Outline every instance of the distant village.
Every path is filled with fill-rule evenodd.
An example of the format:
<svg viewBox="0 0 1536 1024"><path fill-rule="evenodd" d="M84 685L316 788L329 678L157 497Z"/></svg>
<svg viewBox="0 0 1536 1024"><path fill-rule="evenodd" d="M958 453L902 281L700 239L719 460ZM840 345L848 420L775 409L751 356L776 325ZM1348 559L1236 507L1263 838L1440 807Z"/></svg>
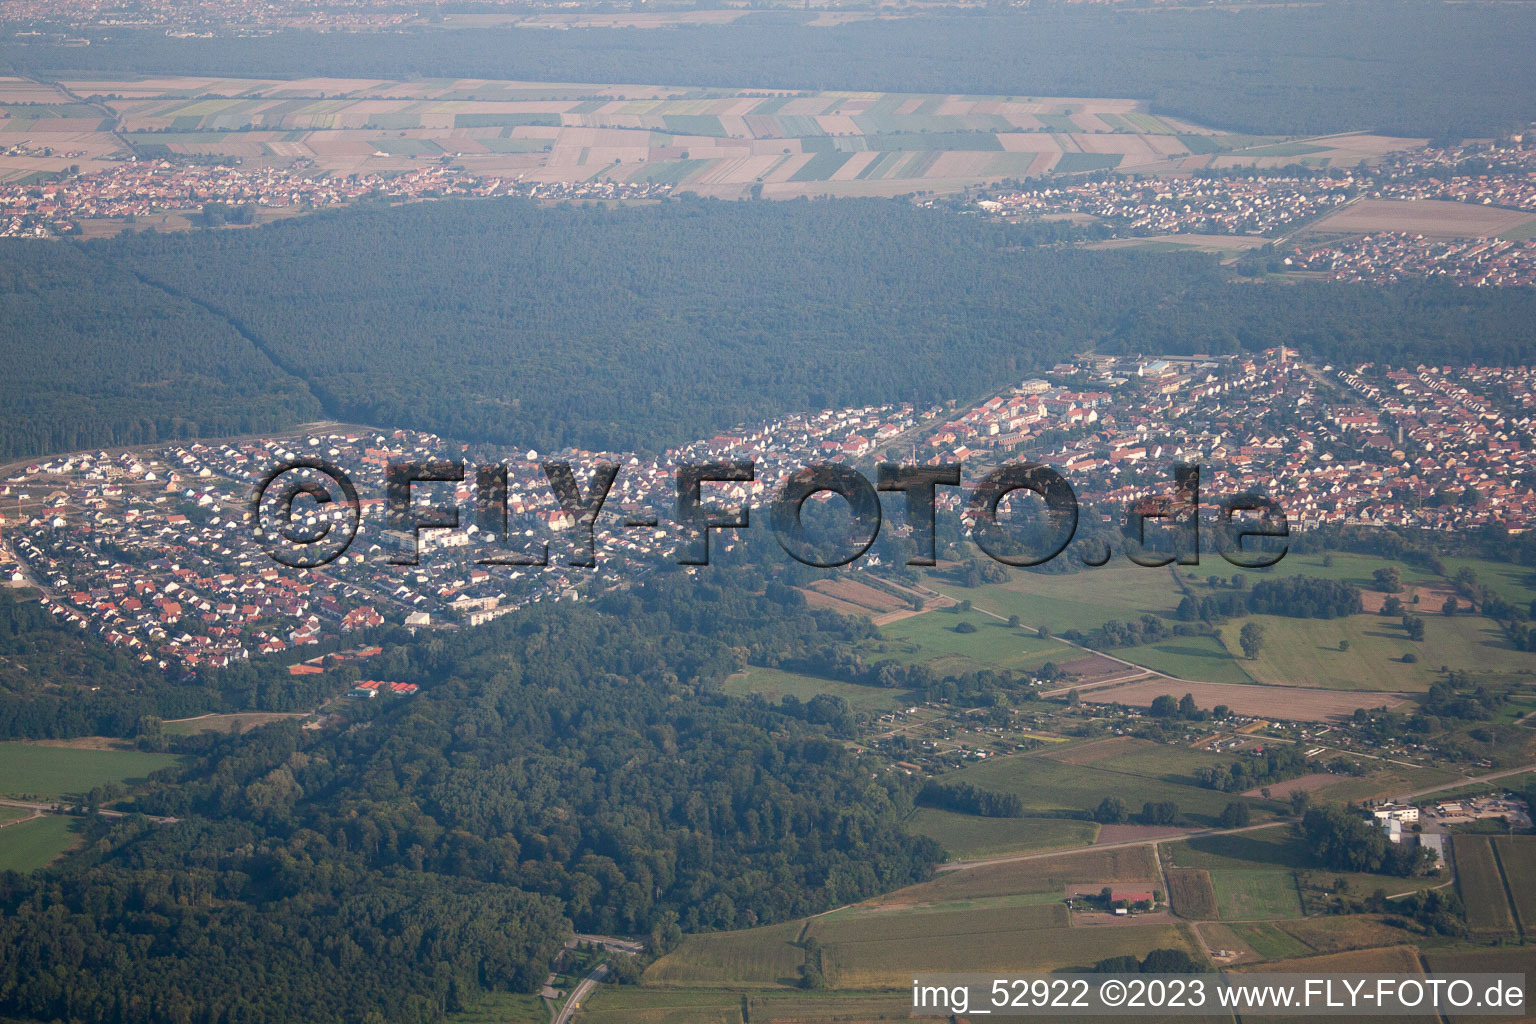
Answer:
<svg viewBox="0 0 1536 1024"><path fill-rule="evenodd" d="M1278 269L1332 280L1379 283L1436 276L1470 286L1528 286L1536 284L1536 237L1443 237L1403 231L1309 233L1319 218L1362 200L1433 200L1536 214L1536 131L1501 142L1409 150L1388 156L1380 166L1291 173L1061 176L1019 190L982 190L969 209L1004 219L1092 218L1121 238L1197 235L1259 240L1274 247ZM527 182L505 177L482 177L443 161L396 173L327 174L305 159L286 166L233 166L162 159L128 159L102 170L61 175L55 180L0 183L0 237L57 238L81 233L83 224L117 223L131 231L138 219L179 212L193 225L213 227L256 222L258 210L277 215L333 207L369 199L397 202L473 197L516 196L549 201L648 200L675 194L677 186L659 181L613 181L600 178L552 182ZM71 157L24 141L6 151L14 155ZM1486 168L1481 174L1463 173L1468 160Z"/></svg>
<svg viewBox="0 0 1536 1024"><path fill-rule="evenodd" d="M0 237L53 238L78 234L82 220L119 219L130 230L137 218L175 211L199 217L212 207L219 210L218 219L205 222L210 227L253 220L253 210L322 209L367 199L394 201L511 196L543 200L651 200L672 192L668 184L600 180L526 183L501 177L481 177L448 165L434 164L396 174L328 175L314 170L311 161L299 161L288 167L239 167L154 160L129 160L107 169L65 177L49 183L0 183ZM53 155L42 151L15 155Z"/></svg>
<svg viewBox="0 0 1536 1024"><path fill-rule="evenodd" d="M1097 180L1056 181L1028 188L987 193L973 201L977 211L1001 218L1088 216L1107 224L1115 236L1124 238L1187 235L1249 237L1271 241L1284 270L1315 273L1330 280L1379 283L1438 276L1469 286L1528 286L1536 284L1536 239L1525 237L1446 238L1407 231L1333 232L1322 226L1314 235L1299 231L1328 213L1362 200L1433 200L1536 213L1536 131L1504 141L1412 150L1391 155L1378 167L1315 169L1311 172L1208 175L1104 176ZM1473 174L1463 169L1471 162L1486 170Z"/></svg>

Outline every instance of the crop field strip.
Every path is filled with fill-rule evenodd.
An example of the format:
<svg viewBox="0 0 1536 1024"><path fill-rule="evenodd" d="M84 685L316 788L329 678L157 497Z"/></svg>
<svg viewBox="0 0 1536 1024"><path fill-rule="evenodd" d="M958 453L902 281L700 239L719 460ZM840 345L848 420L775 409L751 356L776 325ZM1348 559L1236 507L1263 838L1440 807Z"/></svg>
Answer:
<svg viewBox="0 0 1536 1024"><path fill-rule="evenodd" d="M195 78L116 81L107 78L63 83L111 112L20 80L0 80L0 141L21 132L66 136L85 169L124 153L123 139L142 157L234 156L248 167L307 159L327 174L411 171L414 161L445 156L487 176L512 175L530 181L605 179L673 184L706 194L733 198L760 184L769 197L835 193L895 196L921 183L941 190L1044 173L1073 174L1103 169L1182 170L1228 160L1281 164L1292 146L1319 150L1315 159L1350 164L1378 157L1383 146L1370 135L1306 143L1221 132L1136 109L1135 101L831 92L768 96L666 86L439 80L404 82L328 79L284 81ZM0 177L16 171L0 158Z"/></svg>
<svg viewBox="0 0 1536 1024"><path fill-rule="evenodd" d="M1203 869L1185 868L1170 868L1167 872L1170 899L1174 912L1184 918L1196 920L1211 920L1217 917L1217 901L1210 874Z"/></svg>
<svg viewBox="0 0 1536 1024"><path fill-rule="evenodd" d="M1476 935L1512 937L1518 933L1505 888L1505 882L1494 855L1490 838L1486 836L1458 835L1452 841L1452 850L1455 858L1457 882L1466 911L1468 926Z"/></svg>

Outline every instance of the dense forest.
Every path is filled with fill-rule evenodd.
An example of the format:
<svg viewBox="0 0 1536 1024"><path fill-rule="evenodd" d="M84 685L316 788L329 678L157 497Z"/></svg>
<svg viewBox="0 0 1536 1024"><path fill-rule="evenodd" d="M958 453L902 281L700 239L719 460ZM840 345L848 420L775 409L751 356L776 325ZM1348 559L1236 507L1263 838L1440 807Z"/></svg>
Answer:
<svg viewBox="0 0 1536 1024"><path fill-rule="evenodd" d="M1536 75L1527 42L1536 35L1536 10L1525 4L1461 4L1356 0L1318 5L1257 5L1237 9L1107 10L1091 5L1056 5L1026 12L954 14L861 21L832 28L809 26L811 15L787 12L753 14L731 24L664 29L594 28L555 32L540 28L349 33L288 32L264 37L170 38L164 32L116 30L97 34L89 47L9 43L0 48L0 60L37 73L62 71L164 73L253 78L306 76L483 78L554 82L629 82L728 88L1128 97L1148 100L1153 110L1240 132L1297 135L1371 128L1407 136L1484 135L1521 127L1533 116Z"/></svg>
<svg viewBox="0 0 1536 1024"><path fill-rule="evenodd" d="M129 265L98 259L73 246L14 240L0 243L0 356L6 370L0 377L0 458L73 450L89 446L139 444L187 437L267 431L318 417L319 405L301 382L280 371L227 323L138 280Z"/></svg>
<svg viewBox="0 0 1536 1024"><path fill-rule="evenodd" d="M1169 257L1028 247L1013 251L1026 232L888 200L740 204L690 200L643 208L543 208L521 199L352 210L247 231L144 236L84 245L81 250L102 267L122 266L228 318L286 371L307 380L333 419L431 430L447 436L548 449L566 445L648 451L791 410L973 396L1055 361L1112 327L1117 317L1216 275L1215 265L1198 256ZM1 257L30 262L30 250L0 250Z"/></svg>
<svg viewBox="0 0 1536 1024"><path fill-rule="evenodd" d="M895 773L877 777L806 717L759 701L731 701L713 689L750 652L789 651L808 641L847 637L848 621L825 611L787 610L724 569L705 583L672 574L588 605L529 609L480 630L387 649L372 670L425 687L414 699L353 705L353 727L316 732L281 723L236 738L209 734L184 744L195 760L176 778L157 777L138 808L180 819L174 824L98 821L84 850L39 875L0 877L0 1015L87 1021L213 1020L276 1021L434 1020L482 989L536 990L550 955L570 929L654 935L663 948L683 929L740 928L815 912L923 878L940 853L932 840L905 835L899 822L912 808L916 785Z"/></svg>
<svg viewBox="0 0 1536 1024"><path fill-rule="evenodd" d="M648 452L785 412L834 406L976 397L1082 350L1233 352L1288 344L1324 361L1395 360L1411 365L1454 349L1463 360L1508 365L1526 360L1528 324L1536 320L1536 289L1458 289L1445 283L1264 285L1231 281L1210 256L1043 246L1029 228L994 224L886 199L759 203L685 199L642 208L540 207L524 200L448 201L396 208L366 206L242 231L137 236L85 243L0 242L0 357L7 361L0 457L166 438L271 429L320 417L429 430L449 437L547 450L567 445Z"/></svg>

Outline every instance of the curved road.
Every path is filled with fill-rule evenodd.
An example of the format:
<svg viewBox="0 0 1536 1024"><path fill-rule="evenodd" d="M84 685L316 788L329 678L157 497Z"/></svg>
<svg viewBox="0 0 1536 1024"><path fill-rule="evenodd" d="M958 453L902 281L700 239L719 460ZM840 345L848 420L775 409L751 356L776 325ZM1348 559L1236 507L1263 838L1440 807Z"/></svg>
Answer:
<svg viewBox="0 0 1536 1024"><path fill-rule="evenodd" d="M553 1024L568 1024L581 1003L607 974L608 966L606 962L599 965L584 979L573 990L554 1019Z"/></svg>

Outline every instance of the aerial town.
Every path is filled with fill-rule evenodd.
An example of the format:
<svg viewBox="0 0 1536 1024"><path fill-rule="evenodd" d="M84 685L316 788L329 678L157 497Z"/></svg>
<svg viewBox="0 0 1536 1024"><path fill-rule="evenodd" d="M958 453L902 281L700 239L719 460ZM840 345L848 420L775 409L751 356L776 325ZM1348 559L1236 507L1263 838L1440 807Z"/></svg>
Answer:
<svg viewBox="0 0 1536 1024"><path fill-rule="evenodd" d="M532 602L579 598L584 586L611 586L673 556L678 540L670 526L676 465L748 458L757 466L752 483L712 484L707 500L761 507L788 473L812 462L845 462L868 470L875 459L964 464L967 485L996 464L1029 457L1058 469L1085 502L1111 509L1169 492L1173 462L1200 464L1206 494L1262 492L1279 500L1294 531L1350 523L1454 529L1498 522L1518 533L1535 522L1536 376L1530 368L1315 366L1293 350L1275 349L1257 357L1082 357L968 407L891 406L830 410L751 425L644 459L634 454L578 451L519 453L508 461L507 534L483 530L473 511L474 469L459 484L417 484L414 500L462 507L459 529L421 530L418 564L408 564L413 538L387 527L383 483L387 463L462 457L464 447L415 431L333 427L261 440L185 443L58 456L23 466L0 482L0 582L38 587L53 613L163 667L217 666L310 645L387 622L414 627L475 625ZM283 569L253 538L248 506L254 486L273 469L302 456L323 458L357 480L361 509L357 538L342 557L319 568ZM572 517L557 501L539 464L550 459L570 461L580 476L601 460L620 466L596 529L595 568L573 566ZM961 516L963 488L939 490L939 515ZM335 511L312 505L306 519L312 526ZM624 524L655 517L657 525L637 531Z"/></svg>

